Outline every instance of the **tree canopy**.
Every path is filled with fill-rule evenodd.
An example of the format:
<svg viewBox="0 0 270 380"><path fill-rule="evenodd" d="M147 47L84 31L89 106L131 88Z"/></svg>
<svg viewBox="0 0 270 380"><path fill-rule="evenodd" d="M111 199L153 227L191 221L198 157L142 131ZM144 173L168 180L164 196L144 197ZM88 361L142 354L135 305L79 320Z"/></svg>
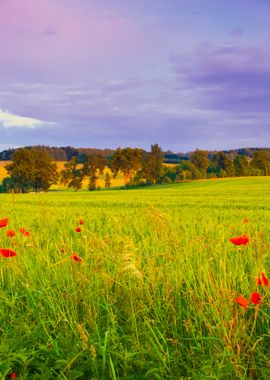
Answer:
<svg viewBox="0 0 270 380"><path fill-rule="evenodd" d="M120 171L122 172L124 177L124 181L126 185L129 183L136 172L137 171L142 168L142 150L137 148L128 148L130 147L122 149L118 148L112 156L110 167L115 178Z"/></svg>
<svg viewBox="0 0 270 380"><path fill-rule="evenodd" d="M14 191L25 193L31 190L38 191L47 191L52 184L57 183L58 177L57 169L56 165L48 154L47 152L37 149L32 149L22 148L15 151L13 158L12 163L6 166L7 171L12 181Z"/></svg>
<svg viewBox="0 0 270 380"><path fill-rule="evenodd" d="M156 184L163 175L164 173L164 167L163 162L164 158L163 153L161 149L158 144L153 144L155 145L151 145L151 151L147 156L143 163L143 175L147 182L153 183Z"/></svg>

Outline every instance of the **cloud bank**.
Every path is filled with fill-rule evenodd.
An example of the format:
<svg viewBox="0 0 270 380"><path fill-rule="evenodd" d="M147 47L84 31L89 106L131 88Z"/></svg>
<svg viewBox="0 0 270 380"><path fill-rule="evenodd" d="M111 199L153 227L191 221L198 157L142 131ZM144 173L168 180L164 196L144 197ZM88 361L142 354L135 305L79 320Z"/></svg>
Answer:
<svg viewBox="0 0 270 380"><path fill-rule="evenodd" d="M0 73L0 114L1 144L21 145L36 144L88 146L104 147L133 146L149 147L151 143L158 143L165 149L183 151L197 148L212 149L224 149L245 146L266 146L269 139L270 101L270 41L268 16L270 9L270 2L241 0L235 2L218 0L214 3L208 0L199 5L196 0L132 2L119 0L105 1L56 1L10 0L0 2L0 38L1 50Z"/></svg>

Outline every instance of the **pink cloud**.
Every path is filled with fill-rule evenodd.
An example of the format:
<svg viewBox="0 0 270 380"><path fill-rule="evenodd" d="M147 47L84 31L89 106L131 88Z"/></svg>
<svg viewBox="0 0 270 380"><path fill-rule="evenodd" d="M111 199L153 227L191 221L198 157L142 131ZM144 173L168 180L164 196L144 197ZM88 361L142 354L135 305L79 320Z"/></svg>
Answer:
<svg viewBox="0 0 270 380"><path fill-rule="evenodd" d="M158 51L157 44L153 44L151 38L146 37L142 27L129 18L120 16L108 17L108 10L105 5L97 7L88 3L86 10L80 2L59 1L8 0L0 3L0 36L1 56L7 64L17 62L23 67L39 67L45 70L74 71L79 71L83 69L101 65L108 68L108 62L112 64L121 64L144 60L148 61L152 59L150 52Z"/></svg>

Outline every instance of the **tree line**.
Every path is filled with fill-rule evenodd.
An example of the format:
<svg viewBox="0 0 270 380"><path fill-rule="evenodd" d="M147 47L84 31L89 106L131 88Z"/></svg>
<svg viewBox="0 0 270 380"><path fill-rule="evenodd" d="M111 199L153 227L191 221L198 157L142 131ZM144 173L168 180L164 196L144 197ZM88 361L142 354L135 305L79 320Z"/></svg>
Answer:
<svg viewBox="0 0 270 380"><path fill-rule="evenodd" d="M221 151L213 153L198 149L190 154L188 158L183 159L179 164L171 166L164 165L164 153L158 144L153 144L150 153L138 148L119 148L107 155L96 152L89 153L87 152L74 156L64 164L64 169L59 172L56 164L48 152L41 147L37 148L20 148L13 153L12 162L6 166L8 176L4 179L0 188L1 192L15 191L25 193L31 191L47 191L51 185L61 183L76 191L81 189L84 181L87 181L89 190L98 190L97 181L107 168L111 169L106 171L104 182L105 187L110 188L112 178L116 178L120 172L124 179L125 186L139 186L207 178L217 178L239 176L265 176L270 175L270 152L266 150L259 150L254 153L252 158L239 154L235 155L233 159Z"/></svg>
<svg viewBox="0 0 270 380"><path fill-rule="evenodd" d="M241 154L234 155L233 159L222 151L211 153L207 151L197 149L195 152L191 153L188 160L183 160L177 165L166 169L165 175L167 182L211 178L235 177L248 176L266 176L270 175L270 152L267 150L261 150L255 151L252 158Z"/></svg>
<svg viewBox="0 0 270 380"><path fill-rule="evenodd" d="M164 170L163 163L163 153L158 144L153 144L150 152L145 152L141 149L137 148L119 148L115 150L113 154L108 157L96 153L87 154L83 157L73 157L69 162L65 163L65 167L60 174L60 182L76 191L82 188L83 180L88 179L88 190L97 190L97 181L104 172L106 167L110 169L111 175L107 170L105 177L105 187L109 188L111 185L111 177L116 178L121 171L125 186L145 184L156 184L162 176Z"/></svg>
<svg viewBox="0 0 270 380"><path fill-rule="evenodd" d="M74 157L76 157L79 159L86 154L98 154L102 155L106 157L112 154L114 150L112 149L108 149L86 148L75 148L70 146L62 147L53 147L40 145L38 146L30 146L24 147L30 150L35 149L44 151L49 154L53 161L68 161ZM0 152L0 161L11 161L15 152L20 148L10 148L12 149L7 149Z"/></svg>
<svg viewBox="0 0 270 380"><path fill-rule="evenodd" d="M5 177L0 188L0 192L7 192L11 191L24 193L32 191L47 191L52 184L62 183L69 188L76 190L82 189L83 181L87 180L89 190L96 190L99 177L103 174L106 167L110 169L111 174L107 171L105 177L104 184L108 189L111 185L111 181L112 177L116 178L120 171L123 174L125 186L137 184L144 182L154 184L158 182L163 172L163 152L159 146L156 144L151 146L151 152L145 152L141 149L137 148L118 148L113 153L107 157L99 153L86 153L75 156L65 163L64 169L59 172L56 164L47 151L40 148L21 148L16 150L13 154L11 163L5 166L9 177Z"/></svg>
<svg viewBox="0 0 270 380"><path fill-rule="evenodd" d="M37 149L45 151L49 154L54 161L68 161L75 157L77 157L80 161L86 154L99 154L107 158L114 153L115 149L82 148L75 148L71 146L55 147L41 145L39 146L27 146L26 149ZM222 152L226 154L229 158L233 160L237 155L245 156L248 158L252 158L256 152L258 152L262 150L270 153L270 148L238 148L240 149L223 150ZM193 152L183 153L177 153L169 150L164 152L164 162L167 163L180 164L184 160L189 160ZM0 161L11 161L14 154L16 150L21 148L14 148L10 149L7 149L0 152ZM208 156L210 157L217 152L215 151L208 151ZM142 149L142 154L148 153Z"/></svg>

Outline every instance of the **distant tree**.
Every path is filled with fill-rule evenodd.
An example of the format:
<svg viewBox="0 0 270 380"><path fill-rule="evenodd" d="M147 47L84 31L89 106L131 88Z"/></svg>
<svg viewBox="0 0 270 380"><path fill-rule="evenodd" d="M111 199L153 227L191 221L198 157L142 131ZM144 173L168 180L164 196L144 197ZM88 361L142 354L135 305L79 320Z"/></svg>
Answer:
<svg viewBox="0 0 270 380"><path fill-rule="evenodd" d="M10 177L14 184L14 188L18 188L20 192L27 192L32 189L36 191L41 191L39 190L47 191L52 184L57 182L58 178L56 163L53 163L50 157L47 152L37 149L32 149L22 148L15 151L13 158L12 163L6 166L7 171Z"/></svg>
<svg viewBox="0 0 270 380"><path fill-rule="evenodd" d="M197 148L195 152L191 154L190 159L192 164L195 165L202 174L203 179L204 178L206 177L206 173L209 166L208 152L203 150L199 150Z"/></svg>
<svg viewBox="0 0 270 380"><path fill-rule="evenodd" d="M109 173L107 172L105 176L105 186L106 188L110 188L111 184L111 179Z"/></svg>
<svg viewBox="0 0 270 380"><path fill-rule="evenodd" d="M158 180L159 183L166 183L175 182L178 178L179 180L179 171L177 166L176 165L172 167L164 167L163 172L163 174Z"/></svg>
<svg viewBox="0 0 270 380"><path fill-rule="evenodd" d="M2 180L2 184L0 186L0 193L4 193L17 192L19 191L19 189L15 187L15 185L14 180L9 177L6 177Z"/></svg>
<svg viewBox="0 0 270 380"><path fill-rule="evenodd" d="M63 150L65 149L53 147L51 149L51 156L52 156L54 161L67 161L67 155L65 151Z"/></svg>
<svg viewBox="0 0 270 380"><path fill-rule="evenodd" d="M255 152L253 157L251 161L251 167L254 169L260 170L261 174L262 175L266 176L270 175L270 155L269 151L264 150L260 150L260 151Z"/></svg>
<svg viewBox="0 0 270 380"><path fill-rule="evenodd" d="M125 185L127 185L132 179L134 175L142 166L142 150L137 148L123 148L125 149L118 148L112 156L110 164L113 175L116 177L120 170L123 173Z"/></svg>
<svg viewBox="0 0 270 380"><path fill-rule="evenodd" d="M216 177L221 177L234 176L234 167L233 162L225 153L220 151L215 153L212 158L210 164L208 168L208 173L215 173Z"/></svg>
<svg viewBox="0 0 270 380"><path fill-rule="evenodd" d="M163 152L164 157L163 161L164 163L179 164L181 159L179 155L174 153L170 151L166 151L168 152Z"/></svg>
<svg viewBox="0 0 270 380"><path fill-rule="evenodd" d="M34 166L34 181L33 185L36 192L41 190L47 192L51 185L57 183L59 176L57 170L57 166L55 162L52 162L52 159L46 151L36 150L32 150Z"/></svg>
<svg viewBox="0 0 270 380"><path fill-rule="evenodd" d="M87 155L83 164L83 175L89 178L89 182L88 189L91 190L95 190L96 188L96 182L98 178L98 175L102 175L105 168L106 162L106 158L103 156L99 154L92 153Z"/></svg>
<svg viewBox="0 0 270 380"><path fill-rule="evenodd" d="M74 157L69 161L65 163L64 168L61 172L60 182L66 185L70 188L72 188L76 191L80 190L82 187L83 178L84 176L82 166L78 161L78 157Z"/></svg>
<svg viewBox="0 0 270 380"><path fill-rule="evenodd" d="M61 172L60 182L64 184L64 185L74 189L76 191L80 190L82 187L83 178L83 174L82 165L78 162L78 158L74 156L71 160L65 163L64 168Z"/></svg>
<svg viewBox="0 0 270 380"><path fill-rule="evenodd" d="M249 167L249 161L247 157L242 155L237 155L233 161L235 173L236 176L245 176L249 175L250 172Z"/></svg>
<svg viewBox="0 0 270 380"><path fill-rule="evenodd" d="M180 180L184 180L199 179L203 178L203 174L202 173L192 162L188 161L183 161L182 163L177 166L176 171L177 175Z"/></svg>
<svg viewBox="0 0 270 380"><path fill-rule="evenodd" d="M72 158L77 157L79 153L78 150L70 146L66 146L68 147L62 147L63 151L64 150L67 157L67 160L71 160Z"/></svg>
<svg viewBox="0 0 270 380"><path fill-rule="evenodd" d="M23 193L29 192L34 185L35 175L35 171L34 158L32 152L28 149L22 148L15 151L13 155L13 159L10 164L6 165L6 169L15 186Z"/></svg>
<svg viewBox="0 0 270 380"><path fill-rule="evenodd" d="M155 145L151 145L151 151L143 162L142 171L145 178L147 182L150 182L156 184L163 175L164 173L164 164L163 166L164 155L161 149L158 144L153 144Z"/></svg>
<svg viewBox="0 0 270 380"><path fill-rule="evenodd" d="M92 175L89 177L88 190L93 191L97 189L96 182L98 178L96 175Z"/></svg>
<svg viewBox="0 0 270 380"><path fill-rule="evenodd" d="M12 157L15 151L15 149L7 149L9 150L5 150L1 152L0 153L0 160L3 161L11 161L12 159Z"/></svg>

